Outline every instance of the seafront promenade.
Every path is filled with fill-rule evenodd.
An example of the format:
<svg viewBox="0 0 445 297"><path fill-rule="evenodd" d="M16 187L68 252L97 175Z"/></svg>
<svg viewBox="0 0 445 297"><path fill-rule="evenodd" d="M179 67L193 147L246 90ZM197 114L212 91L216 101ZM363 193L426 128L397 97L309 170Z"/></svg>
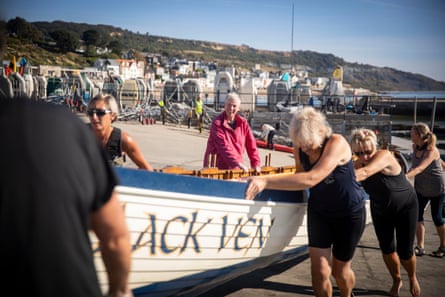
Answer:
<svg viewBox="0 0 445 297"><path fill-rule="evenodd" d="M204 130L201 134L195 127L188 129L186 125L182 125L169 124L163 125L159 122L154 125L142 125L138 122L134 121L125 122L123 121L118 121L113 124L124 130L137 141L145 157L155 169L161 169L167 166L179 166L188 169L197 170L202 168L204 155L206 147L208 135L208 130ZM285 153L263 149L259 149L262 162L264 166L266 157L271 157L271 166L277 166L294 165L293 157L290 153ZM126 166L131 167L137 167L128 157ZM246 154L245 159L245 164L250 165Z"/></svg>
<svg viewBox="0 0 445 297"><path fill-rule="evenodd" d="M142 125L137 122L127 122L119 121L114 124L128 133L138 142L144 155L154 168L159 169L169 165L181 166L187 169L200 169L208 135L206 130L201 135L196 128L169 124ZM275 296L280 297L296 296L300 297L313 295L310 272L310 262L306 255L301 258L265 268L235 279L211 290L199 297L217 297L221 296L240 297ZM386 292L391 287L391 279L383 262L372 224L367 226L356 252L353 262L353 268L356 274L357 281L354 291L355 296L364 296L371 297L388 296ZM445 296L445 258L440 259L427 256L417 257L418 275L423 297L436 297ZM288 153L259 149L264 164L265 157L271 154L271 166L293 165L293 156ZM438 239L428 210L426 214L426 250L428 253L438 248ZM409 283L405 272L402 268L403 287L400 292L400 297L409 297ZM411 143L408 139L393 138L393 143L408 151ZM135 168L131 160L127 160L126 166ZM334 296L339 296L338 290L334 286Z"/></svg>

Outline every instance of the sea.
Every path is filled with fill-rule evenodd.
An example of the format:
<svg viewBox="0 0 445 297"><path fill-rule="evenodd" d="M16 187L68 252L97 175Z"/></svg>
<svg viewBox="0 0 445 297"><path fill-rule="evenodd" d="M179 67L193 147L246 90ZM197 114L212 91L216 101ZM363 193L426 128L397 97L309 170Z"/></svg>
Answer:
<svg viewBox="0 0 445 297"><path fill-rule="evenodd" d="M423 116L411 114L401 115L391 115L392 123L395 125L411 126L415 122L423 122L427 124L433 128L433 132L435 132L440 144L445 143L445 114L440 114L436 112L431 111L431 115L427 116ZM415 92L403 91L393 91L389 92L383 92L378 96L390 96L396 98L403 98L432 99L445 99L445 91L419 91Z"/></svg>
<svg viewBox="0 0 445 297"><path fill-rule="evenodd" d="M445 99L445 91L418 91L414 92L410 91L386 91L388 92L384 92L378 93L378 96L391 96L397 98L412 98L427 99L431 99L436 98Z"/></svg>

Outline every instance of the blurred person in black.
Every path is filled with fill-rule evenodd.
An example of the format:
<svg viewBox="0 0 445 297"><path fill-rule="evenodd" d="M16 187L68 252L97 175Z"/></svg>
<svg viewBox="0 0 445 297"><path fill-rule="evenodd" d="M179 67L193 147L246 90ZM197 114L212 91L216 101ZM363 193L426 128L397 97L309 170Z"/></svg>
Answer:
<svg viewBox="0 0 445 297"><path fill-rule="evenodd" d="M25 296L103 296L99 286L93 259L93 254L88 231L93 230L99 240L102 257L108 274L109 286L108 296L132 296L128 283L131 259L131 243L122 206L119 202L114 188L118 181L106 156L95 136L84 123L67 109L54 104L32 101L26 98L0 98L0 127L2 127L2 144L0 148L0 154L4 157L0 174L0 263L5 272L1 282L18 291Z"/></svg>

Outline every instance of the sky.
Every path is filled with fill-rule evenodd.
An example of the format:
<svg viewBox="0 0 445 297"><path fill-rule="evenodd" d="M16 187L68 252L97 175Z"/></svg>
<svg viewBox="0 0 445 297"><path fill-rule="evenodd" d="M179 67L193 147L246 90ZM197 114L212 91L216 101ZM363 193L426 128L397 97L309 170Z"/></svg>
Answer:
<svg viewBox="0 0 445 297"><path fill-rule="evenodd" d="M138 33L185 39L208 41L234 45L247 45L256 49L281 51L306 50L335 55L349 62L391 68L424 75L433 79L445 82L445 0L261 0L99 0L54 1L50 0L13 0L1 5L0 17L7 21L18 16L29 22L62 20L68 22L111 25Z"/></svg>

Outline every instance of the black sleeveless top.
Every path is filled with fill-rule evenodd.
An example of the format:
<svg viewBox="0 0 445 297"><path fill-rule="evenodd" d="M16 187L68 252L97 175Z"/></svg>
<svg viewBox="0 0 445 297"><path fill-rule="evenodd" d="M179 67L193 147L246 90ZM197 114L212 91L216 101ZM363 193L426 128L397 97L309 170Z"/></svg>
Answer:
<svg viewBox="0 0 445 297"><path fill-rule="evenodd" d="M121 143L122 132L119 128L113 127L113 129L109 139L107 143L106 150L109 157L109 160L112 161L117 158L119 158L122 156Z"/></svg>
<svg viewBox="0 0 445 297"><path fill-rule="evenodd" d="M117 166L123 166L126 160L121 148L121 144L122 132L119 128L113 127L113 129L107 144L106 148L107 154L112 165Z"/></svg>
<svg viewBox="0 0 445 297"><path fill-rule="evenodd" d="M403 172L402 170L399 175L393 176L386 175L380 172L368 177L366 180L362 181L362 184L366 192L369 194L372 206L374 211L378 211L380 214L384 214L385 212L394 210L398 211L402 209L406 206L416 202L417 197L414 188L413 188Z"/></svg>
<svg viewBox="0 0 445 297"><path fill-rule="evenodd" d="M318 213L330 216L344 216L356 212L364 206L365 194L356 180L352 159L347 163L337 167L323 180L321 182L310 189L310 196L308 202L308 207ZM307 155L299 149L299 157L305 171L309 171L318 161L311 164ZM323 143L321 155L323 153L325 146L328 140L328 137Z"/></svg>
<svg viewBox="0 0 445 297"><path fill-rule="evenodd" d="M121 143L122 133L121 129L114 127L113 128L113 129L109 139L108 140L105 150L107 154L108 158L109 161L114 165L122 165L125 161L125 157L123 153L122 154ZM86 124L92 129L91 125L90 123Z"/></svg>

